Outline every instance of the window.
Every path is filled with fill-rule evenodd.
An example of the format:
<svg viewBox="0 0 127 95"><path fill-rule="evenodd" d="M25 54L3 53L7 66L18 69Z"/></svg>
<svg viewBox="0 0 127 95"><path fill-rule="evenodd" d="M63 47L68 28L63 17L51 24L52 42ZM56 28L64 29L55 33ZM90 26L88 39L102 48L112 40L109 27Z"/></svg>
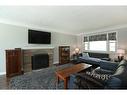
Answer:
<svg viewBox="0 0 127 95"><path fill-rule="evenodd" d="M86 50L88 50L89 45L87 44L89 44L88 41L88 37L84 37L85 49Z"/></svg>
<svg viewBox="0 0 127 95"><path fill-rule="evenodd" d="M116 50L116 32L111 32L113 33L108 33L96 35L89 36L85 36L84 39L85 50L96 51L108 51L115 52Z"/></svg>
<svg viewBox="0 0 127 95"><path fill-rule="evenodd" d="M116 41L109 41L109 51L111 51L115 52L116 50Z"/></svg>
<svg viewBox="0 0 127 95"><path fill-rule="evenodd" d="M86 43L85 41L85 50L88 50L88 46L89 46L87 41Z"/></svg>
<svg viewBox="0 0 127 95"><path fill-rule="evenodd" d="M112 32L114 33L108 33L108 37L109 45L109 51L110 51L113 52L111 51L115 52L116 50L116 32Z"/></svg>
<svg viewBox="0 0 127 95"><path fill-rule="evenodd" d="M89 50L94 51L106 51L107 49L107 43L106 45L107 39L107 35L105 34L101 34L97 35L89 36Z"/></svg>
<svg viewBox="0 0 127 95"><path fill-rule="evenodd" d="M92 42L88 42L90 43L89 46L89 50L94 51L107 51L107 46L106 41L90 41Z"/></svg>

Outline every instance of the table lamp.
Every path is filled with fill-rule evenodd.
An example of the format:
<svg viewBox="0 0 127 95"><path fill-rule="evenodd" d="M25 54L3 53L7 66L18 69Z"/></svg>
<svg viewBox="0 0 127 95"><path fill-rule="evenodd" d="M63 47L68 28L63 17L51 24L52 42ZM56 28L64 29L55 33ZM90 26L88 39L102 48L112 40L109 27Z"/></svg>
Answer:
<svg viewBox="0 0 127 95"><path fill-rule="evenodd" d="M75 48L75 53L78 54L79 54L80 49L79 48Z"/></svg>
<svg viewBox="0 0 127 95"><path fill-rule="evenodd" d="M79 55L80 48L79 50L79 48L75 48L73 54L73 59L76 60L78 59Z"/></svg>
<svg viewBox="0 0 127 95"><path fill-rule="evenodd" d="M124 59L125 50L123 49L118 49L117 52L118 56L118 60L121 61Z"/></svg>

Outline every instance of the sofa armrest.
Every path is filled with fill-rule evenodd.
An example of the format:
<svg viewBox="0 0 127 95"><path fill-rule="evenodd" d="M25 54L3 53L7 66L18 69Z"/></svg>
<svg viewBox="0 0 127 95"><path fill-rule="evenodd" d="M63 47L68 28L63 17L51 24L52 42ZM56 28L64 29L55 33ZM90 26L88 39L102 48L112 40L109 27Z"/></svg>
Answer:
<svg viewBox="0 0 127 95"><path fill-rule="evenodd" d="M111 61L110 60L112 59L108 58L101 58L101 60Z"/></svg>

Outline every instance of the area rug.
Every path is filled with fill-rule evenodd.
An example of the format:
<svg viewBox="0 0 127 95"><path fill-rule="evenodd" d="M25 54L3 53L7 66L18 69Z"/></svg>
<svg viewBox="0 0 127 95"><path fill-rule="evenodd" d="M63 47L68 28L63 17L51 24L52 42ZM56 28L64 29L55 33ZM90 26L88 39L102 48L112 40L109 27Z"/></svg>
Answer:
<svg viewBox="0 0 127 95"><path fill-rule="evenodd" d="M55 71L61 69L72 66L73 64L70 63L68 64L58 66L54 66L47 68L39 70L31 71L33 72L26 73L23 75L17 76L10 79L9 85L9 89L63 89L64 87L63 81L60 81L59 85L58 83L57 85L56 80Z"/></svg>

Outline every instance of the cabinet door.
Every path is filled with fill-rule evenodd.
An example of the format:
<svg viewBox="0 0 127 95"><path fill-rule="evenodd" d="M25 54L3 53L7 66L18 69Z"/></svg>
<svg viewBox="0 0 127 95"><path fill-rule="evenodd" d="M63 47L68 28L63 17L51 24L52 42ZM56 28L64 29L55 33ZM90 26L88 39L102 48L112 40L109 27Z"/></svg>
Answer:
<svg viewBox="0 0 127 95"><path fill-rule="evenodd" d="M17 74L21 72L21 58L20 51L16 51L13 53L15 53L13 57L13 73Z"/></svg>
<svg viewBox="0 0 127 95"><path fill-rule="evenodd" d="M6 51L6 69L7 77L10 77L21 73L21 52L14 50L10 50Z"/></svg>
<svg viewBox="0 0 127 95"><path fill-rule="evenodd" d="M13 61L14 56L14 52L12 51L8 51L6 52L6 56L7 60L6 58L7 71L7 76L11 76L9 75L13 74L14 70L13 72L14 65L13 67L14 63L14 59Z"/></svg>
<svg viewBox="0 0 127 95"><path fill-rule="evenodd" d="M12 62L12 57L13 59L12 52L10 51L6 51L6 73L8 77L12 72L12 68L11 70L12 66L11 68L12 64L11 66Z"/></svg>

